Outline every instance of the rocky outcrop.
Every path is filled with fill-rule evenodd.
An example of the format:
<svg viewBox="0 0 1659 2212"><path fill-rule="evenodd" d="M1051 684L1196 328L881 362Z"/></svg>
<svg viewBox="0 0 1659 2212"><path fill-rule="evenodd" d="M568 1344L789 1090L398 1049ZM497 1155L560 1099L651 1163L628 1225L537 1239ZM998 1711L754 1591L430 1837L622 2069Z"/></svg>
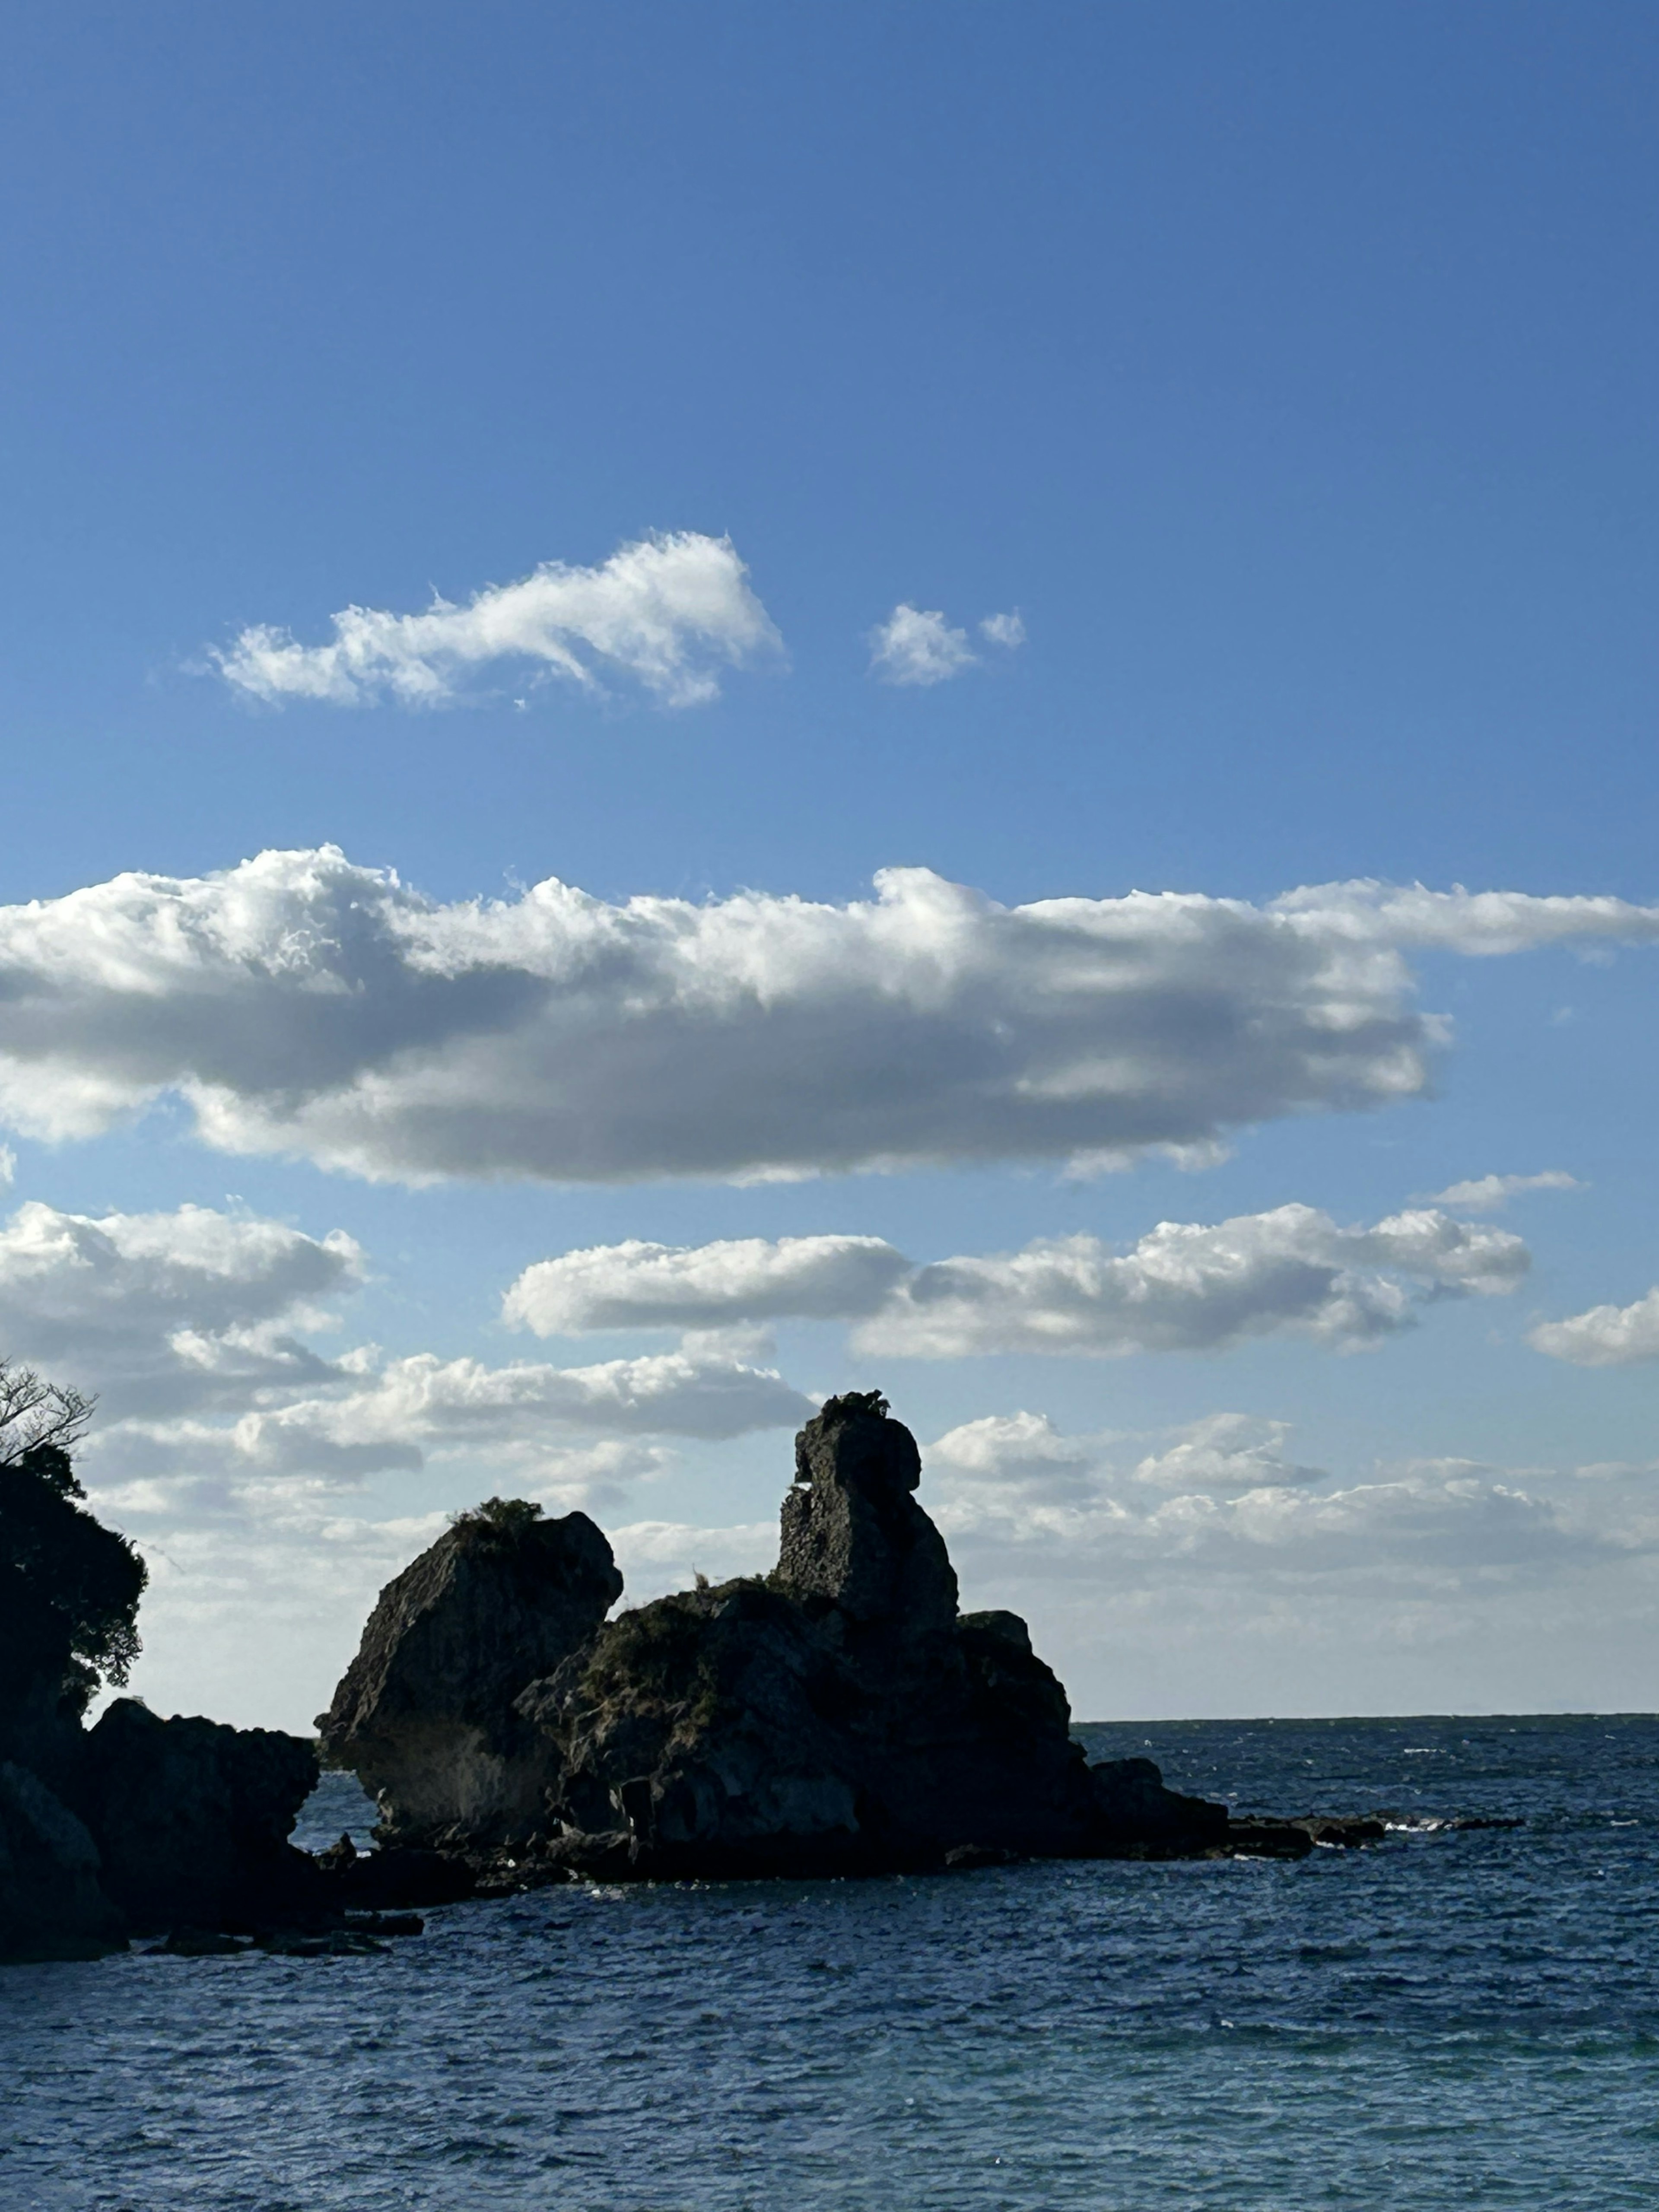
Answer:
<svg viewBox="0 0 1659 2212"><path fill-rule="evenodd" d="M795 1480L783 1504L779 1565L771 1575L678 1593L602 1623L620 1584L600 1534L582 1516L536 1527L536 1551L457 1528L384 1593L358 1656L323 1723L325 1748L380 1792L385 1836L472 1852L482 1870L490 1850L555 1873L561 1867L633 1876L822 1873L981 1862L1016 1855L1170 1855L1218 1846L1226 1811L1165 1790L1146 1761L1093 1770L1072 1737L1066 1692L1011 1613L958 1613L957 1582L942 1538L915 1498L921 1468L915 1441L873 1393L833 1399L797 1438Z"/></svg>
<svg viewBox="0 0 1659 2212"><path fill-rule="evenodd" d="M321 1886L313 1859L288 1843L299 1809L317 1783L319 1768L313 1747L299 1738L265 1729L240 1730L199 1717L160 1718L134 1698L113 1702L87 1736L72 1802L99 1848L101 1887L131 1933L185 1923L215 1928L257 1927L302 1912L319 1896Z"/></svg>
<svg viewBox="0 0 1659 2212"><path fill-rule="evenodd" d="M605 1537L583 1513L544 1521L536 1507L494 1501L460 1519L381 1593L355 1659L318 1724L324 1758L351 1769L380 1800L382 1831L388 1841L406 1845L504 1844L545 1822L545 1794L559 1765L556 1750L514 1708L520 1692L591 1640L623 1586Z"/></svg>
<svg viewBox="0 0 1659 2212"><path fill-rule="evenodd" d="M1133 1804L1115 1777L1103 1782L1071 1738L1069 1706L1060 1682L1033 1651L1024 1624L1010 1613L958 1615L957 1581L941 1537L915 1498L921 1468L915 1439L875 1395L833 1399L797 1438L795 1481L783 1504L779 1566L770 1577L661 1599L608 1625L587 1650L520 1699L520 1711L561 1747L565 1778L551 1809L563 1832L558 1849L580 1859L586 1836L623 1833L634 1871L650 1874L834 1871L941 1863L954 1853L1075 1855L1103 1850L1193 1849L1224 1826L1225 1814L1140 1782Z"/></svg>
<svg viewBox="0 0 1659 2212"><path fill-rule="evenodd" d="M122 1916L100 1885L100 1857L95 1841L85 1825L28 1769L9 1761L0 1764L0 1959L88 1958L125 1945L127 1930Z"/></svg>
<svg viewBox="0 0 1659 2212"><path fill-rule="evenodd" d="M139 1648L135 1620L146 1572L131 1543L93 1518L62 1442L40 1441L8 1459L0 1437L0 1958L88 1956L178 1919L258 1925L307 1908L324 1883L313 1862L288 1844L296 1812L317 1779L312 1745L265 1730L238 1731L203 1720L161 1720L130 1698L116 1702L89 1732L82 1717L99 1683L120 1686ZM55 1402L76 1418L77 1401L0 1363L15 1416L20 1386L33 1405Z"/></svg>

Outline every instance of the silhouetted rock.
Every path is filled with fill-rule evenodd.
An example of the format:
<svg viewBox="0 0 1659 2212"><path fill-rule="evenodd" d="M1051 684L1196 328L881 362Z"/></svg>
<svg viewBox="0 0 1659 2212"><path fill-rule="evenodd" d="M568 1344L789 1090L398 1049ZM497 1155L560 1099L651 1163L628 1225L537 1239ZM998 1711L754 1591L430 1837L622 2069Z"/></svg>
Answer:
<svg viewBox="0 0 1659 2212"><path fill-rule="evenodd" d="M519 1711L557 1749L564 1778L550 1807L559 1832L553 1855L583 1870L617 1869L620 1837L634 1874L803 1873L1006 1859L1009 1856L1203 1849L1226 1814L1138 1780L1133 1830L1124 1794L1104 1797L1071 1732L1066 1693L1012 1613L957 1614L957 1581L940 1535L913 1496L921 1469L915 1439L873 1394L831 1400L796 1439L796 1482L783 1503L780 1561L773 1576L678 1594L623 1615L519 1700Z"/></svg>
<svg viewBox="0 0 1659 2212"><path fill-rule="evenodd" d="M126 1931L122 1917L100 1887L99 1849L85 1825L27 1769L9 1761L0 1765L0 1959L85 1957L125 1947Z"/></svg>
<svg viewBox="0 0 1659 2212"><path fill-rule="evenodd" d="M314 1747L301 1739L270 1730L239 1730L194 1717L161 1719L136 1700L122 1698L109 1706L86 1739L74 1803L100 1848L102 1887L134 1931L174 1926L249 1927L305 1909L317 1899L319 1878L313 1861L288 1843L297 1812L318 1781Z"/></svg>
<svg viewBox="0 0 1659 2212"><path fill-rule="evenodd" d="M544 1523L532 1507L494 1501L458 1524L385 1590L322 1728L326 1753L379 1791L386 1849L363 1857L338 1844L323 1856L331 1895L360 1905L419 1905L580 1879L783 1875L999 1866L1028 1856L1302 1856L1321 1843L1371 1841L1375 1822L1230 1820L1227 1808L1170 1791L1147 1759L1090 1763L1072 1735L1068 1699L1017 1614L1000 1610L958 1614L957 1580L942 1538L915 1497L922 1470L915 1440L875 1393L831 1399L796 1438L795 1479L782 1504L779 1563L772 1574L695 1588L605 1620L622 1585L603 1535L581 1514Z"/></svg>
<svg viewBox="0 0 1659 2212"><path fill-rule="evenodd" d="M381 1593L355 1659L318 1724L325 1758L353 1770L380 1801L381 1831L393 1842L499 1842L543 1820L550 1748L514 1710L517 1695L591 1638L623 1587L607 1540L583 1513L544 1521L536 1507L494 1500L455 1523Z"/></svg>
<svg viewBox="0 0 1659 2212"><path fill-rule="evenodd" d="M848 1623L896 1622L908 1637L952 1629L957 1619L957 1583L943 1540L914 1498L922 1472L919 1450L908 1428L886 1416L884 1402L874 1393L833 1398L796 1437L796 1476L781 1509L780 1558L770 1583L781 1594L809 1604L817 1599L832 1604Z"/></svg>

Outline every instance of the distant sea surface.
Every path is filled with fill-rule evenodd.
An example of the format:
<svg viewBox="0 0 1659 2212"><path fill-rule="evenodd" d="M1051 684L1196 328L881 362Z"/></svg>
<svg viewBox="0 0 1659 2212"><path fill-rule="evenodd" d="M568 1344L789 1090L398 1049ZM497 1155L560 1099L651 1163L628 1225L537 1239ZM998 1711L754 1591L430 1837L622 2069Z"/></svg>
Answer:
<svg viewBox="0 0 1659 2212"><path fill-rule="evenodd" d="M383 1956L321 1960L116 1958L98 1964L0 1968L0 2202L9 2212L371 2212L428 2205L448 2212L1156 2212L1400 2204L1654 2211L1659 2205L1659 1718L1626 1717L1127 1724L1080 1728L1093 1756L1152 1755L1174 1785L1265 1812L1393 1810L1405 1819L1521 1815L1520 1829L1397 1832L1382 1846L1284 1863L1042 1863L933 1879L646 1887L578 1887L444 1910ZM355 1784L334 1776L311 1802L300 1841L325 1843L366 1818Z"/></svg>

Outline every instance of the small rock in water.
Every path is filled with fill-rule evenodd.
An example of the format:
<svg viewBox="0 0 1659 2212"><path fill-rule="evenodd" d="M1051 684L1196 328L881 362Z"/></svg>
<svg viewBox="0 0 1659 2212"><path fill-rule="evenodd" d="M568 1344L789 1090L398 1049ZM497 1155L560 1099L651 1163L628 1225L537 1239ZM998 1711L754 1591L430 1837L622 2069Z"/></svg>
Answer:
<svg viewBox="0 0 1659 2212"><path fill-rule="evenodd" d="M173 1929L161 1944L149 1947L144 1955L188 1958L204 1958L240 1954L250 1947L245 1941L217 1930L192 1927L183 1927Z"/></svg>

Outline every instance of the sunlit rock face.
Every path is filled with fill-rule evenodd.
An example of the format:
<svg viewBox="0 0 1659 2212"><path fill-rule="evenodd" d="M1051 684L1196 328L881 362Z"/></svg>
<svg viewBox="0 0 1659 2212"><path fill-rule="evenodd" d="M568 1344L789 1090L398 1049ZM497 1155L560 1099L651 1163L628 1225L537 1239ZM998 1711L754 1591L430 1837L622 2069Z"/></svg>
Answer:
<svg viewBox="0 0 1659 2212"><path fill-rule="evenodd" d="M325 1760L352 1768L380 1800L383 1829L398 1842L502 1841L540 1823L554 1751L513 1709L519 1692L590 1640L623 1586L605 1537L584 1514L544 1521L534 1508L492 1504L462 1517L382 1592L351 1665L318 1725Z"/></svg>

